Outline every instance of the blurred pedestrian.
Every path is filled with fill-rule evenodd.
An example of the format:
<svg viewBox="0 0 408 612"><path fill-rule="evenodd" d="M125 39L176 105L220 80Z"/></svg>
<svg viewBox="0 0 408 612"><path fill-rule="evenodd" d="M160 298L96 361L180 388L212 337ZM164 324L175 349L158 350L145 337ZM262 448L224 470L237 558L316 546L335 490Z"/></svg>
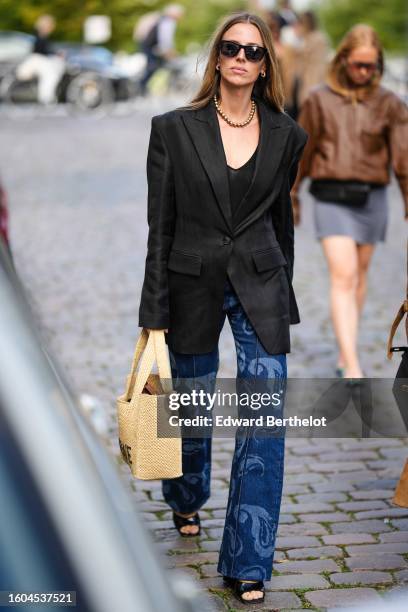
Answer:
<svg viewBox="0 0 408 612"><path fill-rule="evenodd" d="M218 340L227 316L235 339L239 381L254 381L264 387L269 383L282 395L287 375L286 355L290 350L289 325L300 321L292 285L293 263L293 218L289 193L296 176L298 162L307 138L305 131L283 112L283 90L271 34L265 22L256 15L241 13L227 17L214 34L202 82L197 94L188 106L153 117L147 162L149 235L145 274L139 312L139 325L149 329L165 329L176 389L186 381L205 386L206 392L213 393L219 363ZM282 491L285 437L281 430L271 433L246 427L238 432L232 464L228 507L217 569L242 603L261 603L266 596L263 581L271 578ZM163 496L173 511L173 521L180 534L188 538L200 533L199 511L210 496L211 462L211 435L201 436L183 438L183 476L163 481ZM283 396L278 407L268 406L269 412L283 411Z"/></svg>
<svg viewBox="0 0 408 612"><path fill-rule="evenodd" d="M18 67L16 73L17 78L21 80L29 80L36 77L38 78L38 101L42 104L52 104L57 102L57 87L64 73L65 67L65 61L60 55L56 53L49 38L56 26L55 20L53 16L46 14L39 17L35 23L34 34L34 41L32 52Z"/></svg>
<svg viewBox="0 0 408 612"><path fill-rule="evenodd" d="M294 25L297 20L297 17L295 12L292 8L290 0L280 0L278 4L278 16L281 28Z"/></svg>
<svg viewBox="0 0 408 612"><path fill-rule="evenodd" d="M296 105L300 109L304 101L308 95L312 87L324 82L327 73L329 58L329 44L327 36L319 29L318 22L316 15L313 11L307 11L300 14L298 22L294 26L298 33L301 43L298 56L296 75L298 83Z"/></svg>
<svg viewBox="0 0 408 612"><path fill-rule="evenodd" d="M175 36L177 24L185 14L185 8L179 4L170 4L163 8L163 13L158 13L145 37L141 42L141 48L146 57L146 67L140 82L140 90L143 95L146 91L148 82L156 71L177 55L175 47Z"/></svg>
<svg viewBox="0 0 408 612"><path fill-rule="evenodd" d="M398 96L380 84L384 68L383 50L377 33L368 25L358 24L351 29L342 40L330 65L326 82L312 91L303 104L298 123L309 133L309 139L292 192L292 198L296 223L300 220L298 192L302 180L306 177L312 178L310 190L314 197L314 215L316 235L321 241L329 269L331 313L339 350L336 374L348 377L363 377L357 350L357 338L358 324L366 293L367 271L377 242L385 240L388 211L386 185L390 182L389 166L393 167L405 204L405 218L408 219L408 108Z"/></svg>
<svg viewBox="0 0 408 612"><path fill-rule="evenodd" d="M133 39L139 48L151 30L156 24L161 15L160 11L156 10L145 13L140 17L134 27L133 34Z"/></svg>
<svg viewBox="0 0 408 612"><path fill-rule="evenodd" d="M300 14L297 20L292 24L293 37L282 44L285 50L282 56L282 64L286 109L292 118L297 119L301 107L312 87L324 81L327 72L329 53L329 43L326 35L319 29L316 15L312 10Z"/></svg>
<svg viewBox="0 0 408 612"><path fill-rule="evenodd" d="M281 75L285 99L285 110L292 118L296 119L298 112L294 112L293 101L293 89L296 77L298 58L298 47L300 41L295 42L295 40L292 36L289 43L282 40L282 21L278 12L272 11L267 14L267 22L270 29L276 54L278 59Z"/></svg>

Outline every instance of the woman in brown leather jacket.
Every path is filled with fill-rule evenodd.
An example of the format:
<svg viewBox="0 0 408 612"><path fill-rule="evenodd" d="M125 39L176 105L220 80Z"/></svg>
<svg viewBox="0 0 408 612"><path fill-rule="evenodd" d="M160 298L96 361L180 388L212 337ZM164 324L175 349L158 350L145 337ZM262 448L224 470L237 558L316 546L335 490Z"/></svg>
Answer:
<svg viewBox="0 0 408 612"><path fill-rule="evenodd" d="M328 263L331 287L330 293L332 318L339 349L336 374L340 376L358 378L363 376L357 352L357 335L358 323L366 292L366 275L376 242L385 240L388 208L386 187L390 179L389 170L391 165L397 178L405 205L405 219L408 219L408 108L398 96L380 85L383 68L383 52L377 33L370 27L359 23L346 34L330 64L326 82L312 90L301 109L299 124L308 132L309 136L296 181L291 193L296 223L300 218L299 201L297 195L302 178L312 178L310 190L314 197L314 217L317 238L321 240L324 253Z"/></svg>

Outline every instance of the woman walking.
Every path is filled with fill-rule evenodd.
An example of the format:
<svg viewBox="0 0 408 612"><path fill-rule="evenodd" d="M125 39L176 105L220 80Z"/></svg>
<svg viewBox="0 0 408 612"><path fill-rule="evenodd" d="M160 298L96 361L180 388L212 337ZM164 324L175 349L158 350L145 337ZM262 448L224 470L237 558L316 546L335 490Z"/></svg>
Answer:
<svg viewBox="0 0 408 612"><path fill-rule="evenodd" d="M376 243L385 240L388 214L387 188L390 178L389 170L392 165L402 194L405 206L405 219L408 219L408 108L394 93L380 85L384 67L383 52L378 36L370 26L360 24L355 26L344 36L330 65L326 82L312 91L304 103L299 118L299 124L307 131L309 138L294 187L291 192L296 224L300 218L299 201L297 195L302 179L308 176L312 179L310 190L314 197L314 218L317 238L321 241L329 269L331 314L339 351L336 374L349 378L359 378L363 375L357 351L357 336L358 324L366 293L367 273Z"/></svg>
<svg viewBox="0 0 408 612"><path fill-rule="evenodd" d="M286 355L290 350L289 325L300 321L291 282L293 271L293 216L289 193L295 179L298 162L307 138L305 132L283 112L283 97L277 62L269 29L259 17L245 12L227 17L214 35L204 76L199 92L187 107L153 117L147 162L149 235L145 274L139 314L139 325L146 329L165 329L174 379L204 379L214 383L218 367L218 339L227 315L236 344L238 379L286 379ZM283 475L284 437L259 437L249 434L237 439L232 463L229 497L218 567L226 582L243 602L256 603L264 600L264 580L270 580L280 507ZM210 496L211 441L211 436L183 440L183 477L163 481L163 496L172 509L175 526L183 537L191 537L200 534L200 518L198 512Z"/></svg>

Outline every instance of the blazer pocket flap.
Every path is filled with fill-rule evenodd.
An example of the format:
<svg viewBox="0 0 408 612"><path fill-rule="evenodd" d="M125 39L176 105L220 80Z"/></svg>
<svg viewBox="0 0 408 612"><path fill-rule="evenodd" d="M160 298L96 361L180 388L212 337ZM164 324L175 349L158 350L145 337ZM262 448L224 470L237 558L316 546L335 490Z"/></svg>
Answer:
<svg viewBox="0 0 408 612"><path fill-rule="evenodd" d="M172 250L170 253L167 267L171 270L176 272L188 274L196 276L200 276L202 261L201 256L194 254L188 254L180 251Z"/></svg>
<svg viewBox="0 0 408 612"><path fill-rule="evenodd" d="M286 260L278 246L265 250L252 252L252 255L257 271L260 272L271 269L275 267L286 265Z"/></svg>

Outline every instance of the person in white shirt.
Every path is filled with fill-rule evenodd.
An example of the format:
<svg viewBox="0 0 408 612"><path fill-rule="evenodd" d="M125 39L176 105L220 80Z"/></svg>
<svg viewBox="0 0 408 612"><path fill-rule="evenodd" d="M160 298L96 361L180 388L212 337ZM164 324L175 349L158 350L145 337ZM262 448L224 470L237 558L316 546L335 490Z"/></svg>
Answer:
<svg viewBox="0 0 408 612"><path fill-rule="evenodd" d="M47 105L57 103L57 87L64 73L65 67L65 62L63 58L55 52L49 39L49 37L55 28L55 19L50 15L42 15L37 19L34 30L35 36L32 52L28 56L18 67L16 73L18 79L23 80L29 80L35 77L38 77L38 102Z"/></svg>

